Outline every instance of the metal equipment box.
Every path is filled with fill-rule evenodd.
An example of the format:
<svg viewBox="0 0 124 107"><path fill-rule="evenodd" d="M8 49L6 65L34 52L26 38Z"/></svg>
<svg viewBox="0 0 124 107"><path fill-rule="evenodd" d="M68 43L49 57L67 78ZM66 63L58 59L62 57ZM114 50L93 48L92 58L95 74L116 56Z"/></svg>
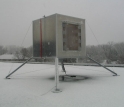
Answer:
<svg viewBox="0 0 124 107"><path fill-rule="evenodd" d="M33 57L37 58L42 57L50 57L67 58L81 58L85 56L86 54L86 48L85 31L85 19L83 19L67 16L59 14L55 14L50 16L45 17L45 15L43 18L33 21Z"/></svg>

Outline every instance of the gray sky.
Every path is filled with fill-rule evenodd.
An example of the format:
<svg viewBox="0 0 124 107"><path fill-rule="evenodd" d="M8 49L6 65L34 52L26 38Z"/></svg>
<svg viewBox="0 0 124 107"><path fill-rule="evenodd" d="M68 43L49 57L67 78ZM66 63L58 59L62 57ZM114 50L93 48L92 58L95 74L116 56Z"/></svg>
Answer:
<svg viewBox="0 0 124 107"><path fill-rule="evenodd" d="M10 45L16 45L20 46L29 27L33 20L39 19L45 15L46 16L51 15L57 13L80 18L86 19L86 20L90 26L95 35L98 40L99 44L103 44L109 42L109 41L118 42L124 42L124 0L0 0L0 45L5 45L3 46ZM86 22L86 41L88 45L90 44L94 45L98 44ZM23 44L24 48L26 45L26 47L32 45L32 26L31 26Z"/></svg>

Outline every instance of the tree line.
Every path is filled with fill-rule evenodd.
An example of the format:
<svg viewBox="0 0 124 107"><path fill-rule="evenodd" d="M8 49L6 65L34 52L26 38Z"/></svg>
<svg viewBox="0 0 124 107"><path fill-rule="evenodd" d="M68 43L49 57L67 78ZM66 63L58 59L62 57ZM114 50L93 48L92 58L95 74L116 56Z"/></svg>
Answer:
<svg viewBox="0 0 124 107"><path fill-rule="evenodd" d="M14 55L15 59L19 59L18 60L22 59L23 60L31 57L32 55L32 48L33 50L32 46L26 48L22 47L16 46L13 45L4 47L5 46L0 45L0 55L6 54L10 54Z"/></svg>
<svg viewBox="0 0 124 107"><path fill-rule="evenodd" d="M86 46L86 54L87 54L92 58L97 61L102 63L103 61L107 61L105 62L108 63L115 62L119 64L124 64L124 42L117 43L111 42L106 43L108 44L96 45L98 46L92 45L90 45ZM0 55L7 54L12 54L14 55L16 59L25 59L30 58L33 54L32 55L33 47L31 46L26 48L22 47L14 46L9 46L3 47L5 46L0 45ZM69 58L64 60L66 60L66 62L75 62L78 60L73 58ZM88 59L83 60L82 58L83 62L88 62Z"/></svg>
<svg viewBox="0 0 124 107"><path fill-rule="evenodd" d="M124 64L124 42L119 43L109 42L109 43L101 45L93 46L94 45L90 46L87 46L86 49L87 53L89 56L97 61L102 62L104 60L106 60L107 63L115 62L119 64Z"/></svg>

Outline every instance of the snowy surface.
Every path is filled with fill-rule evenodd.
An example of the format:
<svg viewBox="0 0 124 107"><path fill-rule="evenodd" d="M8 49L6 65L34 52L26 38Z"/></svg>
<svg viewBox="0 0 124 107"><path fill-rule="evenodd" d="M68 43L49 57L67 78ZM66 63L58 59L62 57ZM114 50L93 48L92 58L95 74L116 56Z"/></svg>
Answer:
<svg viewBox="0 0 124 107"><path fill-rule="evenodd" d="M15 59L14 55L12 54L2 54L4 55L0 55L0 59Z"/></svg>
<svg viewBox="0 0 124 107"><path fill-rule="evenodd" d="M100 67L81 66L77 66L69 65L65 66L67 71L68 76L69 75L78 75L82 76L87 77L86 79L77 81L60 81L60 82L59 86L62 91L61 93L55 93L51 92L55 85L54 76L55 70L54 65L40 64L27 64L10 77L12 78L10 79L4 79L7 74L14 69L20 65L20 63L4 63L0 62L0 107L124 107L124 68L114 68L116 67L111 68L109 68L113 70L121 76L114 76L109 72ZM63 74L65 73L61 72L61 67L59 67L60 75L65 75Z"/></svg>

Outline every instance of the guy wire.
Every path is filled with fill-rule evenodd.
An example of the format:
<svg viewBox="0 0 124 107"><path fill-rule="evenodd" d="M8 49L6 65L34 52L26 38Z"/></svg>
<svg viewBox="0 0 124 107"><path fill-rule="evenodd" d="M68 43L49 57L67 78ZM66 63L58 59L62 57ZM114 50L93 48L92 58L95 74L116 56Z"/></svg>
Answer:
<svg viewBox="0 0 124 107"><path fill-rule="evenodd" d="M21 48L27 35L32 24L32 22L29 26L27 32L26 30L26 34L25 34L21 44L20 46ZM14 64L14 62L11 66L8 74L10 73Z"/></svg>

